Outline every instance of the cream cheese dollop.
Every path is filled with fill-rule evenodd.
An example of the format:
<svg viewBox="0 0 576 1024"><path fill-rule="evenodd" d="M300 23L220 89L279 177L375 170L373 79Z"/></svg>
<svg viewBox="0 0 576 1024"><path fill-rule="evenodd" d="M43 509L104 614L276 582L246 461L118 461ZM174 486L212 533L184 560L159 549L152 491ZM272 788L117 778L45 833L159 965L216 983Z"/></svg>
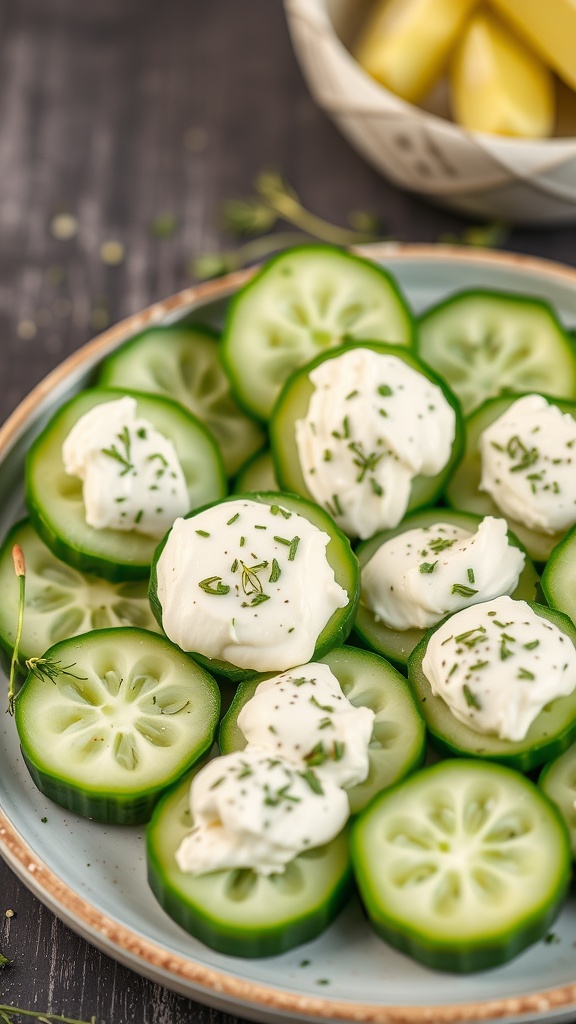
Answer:
<svg viewBox="0 0 576 1024"><path fill-rule="evenodd" d="M62 458L65 472L82 480L86 523L93 528L133 531L159 538L165 534L176 517L186 513L190 505L185 477L172 441L156 430L148 420L138 416L137 401L130 396L98 404L79 418L65 439L62 448Z"/></svg>
<svg viewBox="0 0 576 1024"><path fill-rule="evenodd" d="M192 780L190 798L193 829L182 841L176 853L177 863L181 871L199 874L229 868L250 868L262 875L281 873L290 861L304 851L327 843L341 831L349 815L349 804L345 791L326 779L320 780L313 769L300 770L288 761L253 748L212 759Z"/></svg>
<svg viewBox="0 0 576 1024"><path fill-rule="evenodd" d="M482 433L480 440L482 471L480 489L488 492L502 513L536 531L547 534L565 531L576 522L576 420L540 395L532 394L518 399Z"/></svg>
<svg viewBox="0 0 576 1024"><path fill-rule="evenodd" d="M295 423L295 433L299 459L306 486L315 500L327 510L348 535L367 539L379 530L396 527L406 512L414 478L419 475L436 476L450 460L456 425L455 412L440 388L397 356L379 353L369 348L353 347L342 354L321 363L308 374L314 388L305 417Z"/></svg>
<svg viewBox="0 0 576 1024"><path fill-rule="evenodd" d="M341 787L348 788L366 780L369 770L369 750L375 713L367 707L356 707L344 696L339 682L328 666L322 663L313 663L299 666L259 683L254 695L239 711L237 723L248 744L281 756L301 768L313 767L319 778L329 780Z"/></svg>
<svg viewBox="0 0 576 1024"><path fill-rule="evenodd" d="M434 694L442 698L457 719L480 733L496 734L501 740L520 741L525 737L532 723L545 706L555 699L572 693L576 686L576 650L570 638L553 623L538 614L525 602L503 597L457 612L438 628L429 640L422 668Z"/></svg>
<svg viewBox="0 0 576 1024"><path fill-rule="evenodd" d="M240 498L213 506L188 519L177 519L157 563L157 591L162 610L163 628L169 638L184 650L260 672L281 671L311 660L318 637L334 612L350 603L348 593L337 583L325 550L331 537L302 516L283 507Z"/></svg>
<svg viewBox="0 0 576 1024"><path fill-rule="evenodd" d="M382 544L361 571L361 601L386 626L399 630L415 628L426 629L438 623L445 615L474 604L487 601L502 594L510 595L516 588L525 562L525 552L509 543L506 520L486 516L475 533L441 521L428 527L412 529L401 533Z"/></svg>

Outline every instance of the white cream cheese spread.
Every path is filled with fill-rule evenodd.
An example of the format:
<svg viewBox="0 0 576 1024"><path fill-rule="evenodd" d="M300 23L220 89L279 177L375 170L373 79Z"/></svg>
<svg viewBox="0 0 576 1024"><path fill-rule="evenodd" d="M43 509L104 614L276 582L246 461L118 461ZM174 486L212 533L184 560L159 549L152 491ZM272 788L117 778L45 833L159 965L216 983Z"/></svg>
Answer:
<svg viewBox="0 0 576 1024"><path fill-rule="evenodd" d="M217 758L207 764L192 780L190 798L193 829L183 840L175 856L181 871L197 874L228 868L251 868L258 873L266 875L282 872L287 864L303 851L327 843L341 831L349 815L349 806L346 792L327 779L320 780L313 768L298 769L288 761L254 748Z"/></svg>
<svg viewBox="0 0 576 1024"><path fill-rule="evenodd" d="M456 718L478 732L495 734L502 739L518 741L525 737L531 724L544 707L556 698L570 694L576 687L576 650L570 638L553 623L534 612L527 603L505 596L458 612L438 628L429 641L422 668L433 692L444 700Z"/></svg>
<svg viewBox="0 0 576 1024"><path fill-rule="evenodd" d="M184 474L172 442L154 428L148 420L138 416L136 399L126 396L120 399L96 405L77 421L63 443L62 456L65 472L82 480L86 523L93 528L134 531L155 537L164 536L176 517L187 513L190 504Z"/></svg>
<svg viewBox="0 0 576 1024"><path fill-rule="evenodd" d="M335 611L348 605L349 596L337 582L325 552L330 537L300 515L277 505L241 499L215 505L187 520L177 519L157 563L157 591L162 610L163 628L170 639L184 650L258 671L281 671L311 660L317 639Z"/></svg>
<svg viewBox="0 0 576 1024"><path fill-rule="evenodd" d="M481 490L488 492L502 513L536 531L547 534L565 531L576 522L576 420L538 394L525 396L512 403L507 410L482 433L480 443L482 466Z"/></svg>
<svg viewBox="0 0 576 1024"><path fill-rule="evenodd" d="M337 679L327 665L319 662L300 666L259 683L254 696L242 707L237 719L239 728L250 745L280 756L302 768L313 767L319 778L329 780L341 787L347 788L364 781L369 773L369 749L375 713L367 707L355 707L344 695Z"/></svg>
<svg viewBox="0 0 576 1024"><path fill-rule="evenodd" d="M479 524L476 534L441 521L431 526L404 531L382 544L363 568L361 574L361 601L388 627L400 630L415 628L426 629L438 623L445 615L514 591L525 563L525 553L508 542L506 520L487 517Z"/></svg>
<svg viewBox="0 0 576 1024"><path fill-rule="evenodd" d="M367 538L379 530L396 527L407 510L413 479L419 475L436 476L450 460L455 433L455 414L440 388L397 356L379 353L367 348L351 347L349 351L320 363L309 375L314 388L305 418L296 421L296 440L300 463L306 486L315 500L328 510L340 527L351 536Z"/></svg>

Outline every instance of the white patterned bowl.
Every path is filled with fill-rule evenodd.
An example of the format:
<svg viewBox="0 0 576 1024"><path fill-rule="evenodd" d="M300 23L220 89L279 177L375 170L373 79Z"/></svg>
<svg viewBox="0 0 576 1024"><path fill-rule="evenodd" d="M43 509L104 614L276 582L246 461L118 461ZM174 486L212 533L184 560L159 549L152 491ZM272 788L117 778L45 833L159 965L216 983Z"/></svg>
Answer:
<svg viewBox="0 0 576 1024"><path fill-rule="evenodd" d="M576 126L563 121L564 111L560 110L561 127L565 136L544 140L520 140L466 131L437 113L446 105L441 93L431 98L430 109L422 109L400 99L371 78L354 59L345 45L353 36L369 0L283 0L295 50L315 101L330 115L350 142L368 161L399 186L418 192L432 201L473 216L527 224L555 224L576 222L576 138L565 134L571 131L576 137Z"/></svg>

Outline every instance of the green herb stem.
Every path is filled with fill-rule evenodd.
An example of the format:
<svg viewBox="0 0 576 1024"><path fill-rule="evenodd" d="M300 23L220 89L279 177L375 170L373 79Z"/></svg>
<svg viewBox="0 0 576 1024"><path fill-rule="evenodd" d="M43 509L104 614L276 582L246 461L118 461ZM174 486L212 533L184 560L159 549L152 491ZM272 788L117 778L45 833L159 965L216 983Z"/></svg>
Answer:
<svg viewBox="0 0 576 1024"><path fill-rule="evenodd" d="M18 579L19 588L17 628L10 668L8 700L8 711L10 715L14 715L15 689L16 674L18 663L19 649L22 635L25 597L25 589L26 569L23 551L19 545L13 545L12 555L15 573Z"/></svg>
<svg viewBox="0 0 576 1024"><path fill-rule="evenodd" d="M38 1012L39 1011L27 1010L8 1005L0 1005L0 1014L2 1014L4 1020L8 1020L11 1024L13 1016L27 1017L32 1018L40 1022L46 1022L46 1024L97 1024L97 1020L96 1016L92 1016L89 1021L82 1021L55 1014Z"/></svg>

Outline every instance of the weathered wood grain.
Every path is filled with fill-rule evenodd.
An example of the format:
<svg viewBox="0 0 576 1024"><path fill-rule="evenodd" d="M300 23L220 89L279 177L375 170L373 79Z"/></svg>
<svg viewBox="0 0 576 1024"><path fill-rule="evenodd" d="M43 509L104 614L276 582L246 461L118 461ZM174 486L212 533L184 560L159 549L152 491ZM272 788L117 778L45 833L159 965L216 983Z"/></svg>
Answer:
<svg viewBox="0 0 576 1024"><path fill-rule="evenodd" d="M378 214L390 236L408 240L434 240L440 233L461 230L461 222L388 185L360 160L310 100L292 54L279 0L87 0L4 0L0 10L0 416L4 418L24 394L59 360L87 340L100 327L188 284L190 259L201 252L230 245L218 226L218 206L224 198L246 194L256 173L266 166L280 169L309 206L330 219L344 222L348 211L361 208ZM13 967L0 973L0 1001L88 1020L92 1014L107 1024L177 1024L233 1020L172 994L132 974L83 942L45 910L0 862L0 949L15 959ZM515 232L508 246L576 263L573 230ZM53 216L65 210L78 219L78 235L64 242L54 238L49 227ZM155 237L150 225L165 211L178 217L179 229L165 241ZM100 257L100 246L111 239L123 243L126 258L119 266L106 266ZM16 913L10 921L3 914L9 907Z"/></svg>

